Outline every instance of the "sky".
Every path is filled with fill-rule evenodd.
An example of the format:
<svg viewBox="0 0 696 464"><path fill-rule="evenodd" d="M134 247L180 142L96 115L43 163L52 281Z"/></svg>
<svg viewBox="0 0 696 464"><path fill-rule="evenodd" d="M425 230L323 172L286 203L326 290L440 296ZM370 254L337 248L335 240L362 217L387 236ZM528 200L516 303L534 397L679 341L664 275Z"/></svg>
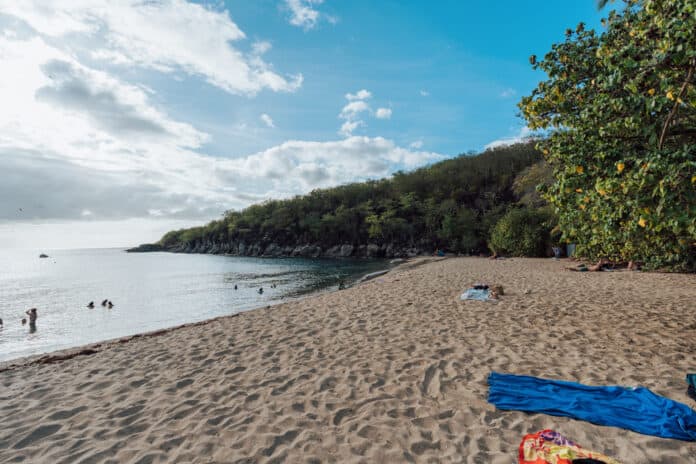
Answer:
<svg viewBox="0 0 696 464"><path fill-rule="evenodd" d="M154 0L0 0L0 248L50 249L128 246L155 241L168 230L202 224L228 211L273 198L286 198L318 188L383 177L461 154L521 139L529 133L515 106L544 76L532 70L527 58L532 54L543 56L555 42L564 41L564 30L581 22L598 29L601 15L594 0L566 2L501 0L497 2L362 0L234 0L218 1Z"/></svg>

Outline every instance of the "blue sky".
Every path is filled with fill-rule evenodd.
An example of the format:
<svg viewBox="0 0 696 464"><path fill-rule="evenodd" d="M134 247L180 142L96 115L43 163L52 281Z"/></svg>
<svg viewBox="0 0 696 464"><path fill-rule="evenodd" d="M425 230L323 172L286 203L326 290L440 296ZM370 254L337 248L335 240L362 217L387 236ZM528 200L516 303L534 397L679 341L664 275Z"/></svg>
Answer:
<svg viewBox="0 0 696 464"><path fill-rule="evenodd" d="M461 2L297 0L275 0L196 2L170 0L110 2L103 0L0 2L0 62L13 72L0 75L0 97L6 103L0 111L0 166L7 180L0 188L0 240L10 247L116 246L157 239L164 230L211 220L230 208L238 209L268 198L282 198L337 184L386 176L497 143L510 142L525 134L524 124L517 116L516 104L543 76L532 71L527 60L531 54L543 55L553 43L564 39L564 30L581 21L598 28L601 15L593 1L556 2L540 1Z"/></svg>
<svg viewBox="0 0 696 464"><path fill-rule="evenodd" d="M343 94L368 88L375 103L393 109L390 120L371 120L358 134L385 136L404 146L420 140L425 148L448 156L482 148L494 140L518 135L524 123L517 117L516 104L520 97L531 90L541 77L529 67L528 58L532 53L543 55L555 41L562 40L565 29L583 21L592 27L599 25L600 14L592 0L551 5L548 1L499 1L494 6L479 2L443 1L434 6L431 2L369 1L333 2L329 0L313 7L323 15L311 30L287 24L288 13L277 0L228 1L224 4L234 21L253 38L270 42L273 46L264 57L278 69L291 73L302 73L304 80L300 90L289 94L263 93L252 99L224 97L215 106L220 113L207 113L214 120L206 130L213 132L220 117L243 124L261 112L272 115L276 128L264 131L263 136L238 141L241 152L253 152L291 138L305 140L333 140L336 136L336 115L345 102ZM227 156L230 147L224 137L216 137L209 152ZM214 100L217 92L207 96Z"/></svg>

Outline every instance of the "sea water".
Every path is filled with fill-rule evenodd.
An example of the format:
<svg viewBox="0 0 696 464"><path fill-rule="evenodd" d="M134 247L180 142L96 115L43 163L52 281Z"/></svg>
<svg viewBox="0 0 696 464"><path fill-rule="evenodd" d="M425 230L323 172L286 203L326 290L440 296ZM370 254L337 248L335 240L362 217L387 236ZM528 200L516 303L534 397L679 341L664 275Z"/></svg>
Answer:
<svg viewBox="0 0 696 464"><path fill-rule="evenodd" d="M385 261L282 258L278 259L165 253L127 253L121 249L89 249L45 251L49 258L39 258L39 252L20 250L0 250L0 316L5 324L0 331L0 361L57 350L207 319L277 303L317 291L337 288L341 281L348 283L363 275L386 267ZM35 328L21 324L21 318L28 318L24 311L37 307L38 318ZM100 305L106 298L115 305L111 308ZM91 309L86 306L92 301L95 307Z"/></svg>

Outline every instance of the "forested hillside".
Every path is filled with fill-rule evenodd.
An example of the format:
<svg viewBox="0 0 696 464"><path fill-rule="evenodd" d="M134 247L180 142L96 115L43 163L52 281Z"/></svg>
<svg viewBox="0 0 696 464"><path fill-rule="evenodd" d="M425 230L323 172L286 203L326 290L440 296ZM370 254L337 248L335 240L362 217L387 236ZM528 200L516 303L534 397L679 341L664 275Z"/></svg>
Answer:
<svg viewBox="0 0 696 464"><path fill-rule="evenodd" d="M543 159L532 141L488 150L476 156L464 155L407 173L399 172L389 179L357 183L319 190L287 200L274 200L251 206L241 211L228 211L223 218L200 227L168 232L154 248L178 252L209 253L224 253L254 256L404 256L422 253L431 253L437 248L452 252L476 253L488 250L487 239L491 228L517 199L512 186L519 173Z"/></svg>

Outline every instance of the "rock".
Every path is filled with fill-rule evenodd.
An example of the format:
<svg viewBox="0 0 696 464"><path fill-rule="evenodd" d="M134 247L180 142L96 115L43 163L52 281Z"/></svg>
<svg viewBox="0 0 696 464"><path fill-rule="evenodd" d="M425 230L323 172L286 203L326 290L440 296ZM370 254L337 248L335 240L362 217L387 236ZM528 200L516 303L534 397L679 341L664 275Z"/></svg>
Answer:
<svg viewBox="0 0 696 464"><path fill-rule="evenodd" d="M389 270L381 270L383 271L378 271L367 274L360 279L359 282L362 282L370 280L383 275L389 272Z"/></svg>
<svg viewBox="0 0 696 464"><path fill-rule="evenodd" d="M341 246L340 245L336 245L326 250L325 255L327 257L335 258L336 257L340 257Z"/></svg>
<svg viewBox="0 0 696 464"><path fill-rule="evenodd" d="M345 244L340 247L339 257L348 257L352 255L354 250L354 246L349 244Z"/></svg>
<svg viewBox="0 0 696 464"><path fill-rule="evenodd" d="M133 248L131 248L126 250L126 252L150 252L165 251L164 247L158 244L142 244L138 246ZM40 258L47 258L48 256L44 254L40 254Z"/></svg>
<svg viewBox="0 0 696 464"><path fill-rule="evenodd" d="M266 248L263 253L263 256L276 257L281 256L283 253L283 249L278 245L274 243L270 243Z"/></svg>
<svg viewBox="0 0 696 464"><path fill-rule="evenodd" d="M376 257L380 255L382 250L381 250L379 246L375 244L368 244L366 250L366 255L369 257Z"/></svg>

